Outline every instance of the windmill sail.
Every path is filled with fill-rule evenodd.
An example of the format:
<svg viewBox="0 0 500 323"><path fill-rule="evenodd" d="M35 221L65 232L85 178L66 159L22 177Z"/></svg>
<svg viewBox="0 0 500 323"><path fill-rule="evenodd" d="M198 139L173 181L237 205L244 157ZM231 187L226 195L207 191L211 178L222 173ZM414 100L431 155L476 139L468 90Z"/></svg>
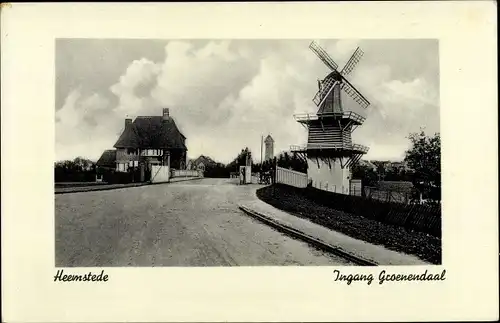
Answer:
<svg viewBox="0 0 500 323"><path fill-rule="evenodd" d="M341 85L342 90L351 97L354 101L358 103L361 107L366 108L370 105L369 101L351 85L345 78Z"/></svg>
<svg viewBox="0 0 500 323"><path fill-rule="evenodd" d="M323 48L320 47L317 43L313 41L310 45L309 47L322 61L325 65L326 65L333 71L337 70L338 66L333 60L326 52Z"/></svg>
<svg viewBox="0 0 500 323"><path fill-rule="evenodd" d="M354 68L359 62L364 53L359 47L358 47L348 61L342 70L341 73L343 76L346 76L350 74Z"/></svg>

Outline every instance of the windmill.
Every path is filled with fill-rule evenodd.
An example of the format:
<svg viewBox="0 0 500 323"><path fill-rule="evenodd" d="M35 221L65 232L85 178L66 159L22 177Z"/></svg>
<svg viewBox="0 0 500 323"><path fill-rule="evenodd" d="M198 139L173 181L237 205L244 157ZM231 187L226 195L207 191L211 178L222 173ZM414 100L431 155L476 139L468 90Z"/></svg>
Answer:
<svg viewBox="0 0 500 323"><path fill-rule="evenodd" d="M359 106L364 110L369 106L369 102L346 78L354 69L361 59L364 53L358 46L344 67L339 72L337 63L314 41L308 46L330 70L329 74L322 80L318 80L318 91L312 100L318 108L317 114L313 115L309 114L295 115L295 119L308 129L308 141L306 147L292 146L291 151L300 155L308 162L308 176L312 181L314 186L322 189L349 194L349 187L350 167L354 164L368 151L368 147L352 143L351 135L353 131L365 121L365 118L351 109Z"/></svg>

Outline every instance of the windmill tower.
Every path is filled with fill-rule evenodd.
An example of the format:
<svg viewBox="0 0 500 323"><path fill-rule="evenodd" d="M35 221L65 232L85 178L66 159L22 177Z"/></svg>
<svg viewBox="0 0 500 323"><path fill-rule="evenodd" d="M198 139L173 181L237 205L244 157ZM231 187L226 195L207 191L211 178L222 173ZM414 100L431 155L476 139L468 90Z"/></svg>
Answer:
<svg viewBox="0 0 500 323"><path fill-rule="evenodd" d="M274 140L269 134L265 139L264 141L265 145L265 160L268 160L273 158L274 156Z"/></svg>
<svg viewBox="0 0 500 323"><path fill-rule="evenodd" d="M338 66L322 47L312 41L310 48L331 71L324 79L318 82L319 89L313 99L318 109L315 115L307 114L295 115L295 119L308 129L308 141L305 147L292 146L291 151L304 157L308 164L308 178L312 181L312 185L317 188L344 194L349 194L350 166L355 163L368 151L368 147L352 143L351 135L355 128L364 122L365 117L351 110L358 106L365 110L370 104L367 99L363 97L345 77L350 74L361 58L363 54L359 46L354 52L347 63L339 73Z"/></svg>

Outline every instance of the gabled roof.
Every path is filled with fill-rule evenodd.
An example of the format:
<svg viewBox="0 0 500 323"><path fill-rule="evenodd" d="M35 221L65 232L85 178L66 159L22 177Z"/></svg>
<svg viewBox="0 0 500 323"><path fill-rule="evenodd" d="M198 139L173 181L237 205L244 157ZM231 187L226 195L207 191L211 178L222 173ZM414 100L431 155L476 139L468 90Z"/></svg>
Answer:
<svg viewBox="0 0 500 323"><path fill-rule="evenodd" d="M206 165L216 164L216 162L208 156L200 155L199 157L193 160L192 161L192 165L198 165L201 163L205 164Z"/></svg>
<svg viewBox="0 0 500 323"><path fill-rule="evenodd" d="M172 149L182 149L187 150L185 143L186 137L180 132L172 118L165 120L164 121L162 116L140 116L135 119L133 123L129 124L125 129L114 146L116 148L129 148Z"/></svg>
<svg viewBox="0 0 500 323"><path fill-rule="evenodd" d="M115 165L116 159L116 150L105 150L97 162L96 165L102 167L116 167L116 163Z"/></svg>

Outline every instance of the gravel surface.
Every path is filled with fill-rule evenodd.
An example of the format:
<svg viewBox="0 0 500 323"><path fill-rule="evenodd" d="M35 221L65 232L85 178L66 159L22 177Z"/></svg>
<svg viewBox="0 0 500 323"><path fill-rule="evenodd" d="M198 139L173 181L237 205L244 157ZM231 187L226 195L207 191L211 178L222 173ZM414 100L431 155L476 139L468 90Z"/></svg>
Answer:
<svg viewBox="0 0 500 323"><path fill-rule="evenodd" d="M238 209L238 203L255 199L255 186L239 186L226 179L204 179L161 185L156 185L105 191L73 193L55 195L55 261L57 267L88 266L244 266L261 265L353 265L342 258L317 250L305 243L291 238L249 217Z"/></svg>
<svg viewBox="0 0 500 323"><path fill-rule="evenodd" d="M257 190L257 195L260 199L277 208L290 213L299 217L305 218L331 229L345 234L354 238L366 241L375 244L382 245L389 249L396 251L414 255L425 261L437 264L441 264L441 240L425 233L409 231L403 228L381 223L373 220L336 210L319 204L299 194L297 194L295 190L283 185L275 185L273 194L273 186L265 187Z"/></svg>

